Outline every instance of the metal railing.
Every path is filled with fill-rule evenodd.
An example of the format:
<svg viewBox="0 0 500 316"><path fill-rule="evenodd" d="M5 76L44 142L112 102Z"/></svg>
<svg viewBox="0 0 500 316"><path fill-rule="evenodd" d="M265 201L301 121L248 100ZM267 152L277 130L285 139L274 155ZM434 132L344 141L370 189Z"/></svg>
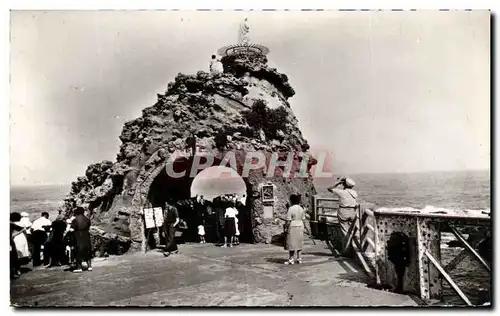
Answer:
<svg viewBox="0 0 500 316"><path fill-rule="evenodd" d="M337 218L338 205L339 199L337 198L328 198L324 197L314 196L313 203L313 215L311 220L316 223L318 223L321 216L322 217L326 217ZM324 205L323 206L323 202L335 202L336 206ZM332 214L325 213L325 210L333 210Z"/></svg>
<svg viewBox="0 0 500 316"><path fill-rule="evenodd" d="M343 248L339 250L342 255L347 255L352 248L354 253L368 275L375 278L379 281L376 265L371 263L376 261L377 238L377 233L375 217L372 211L367 209L361 210L360 205L356 205L356 213L347 233L343 238L342 242ZM311 221L315 223L320 223L322 218L330 220L325 221L325 225L338 225L338 218L337 214L339 209L339 198L330 198L314 196L313 214ZM324 205L324 202L336 202L336 206ZM333 212L326 213L325 210L332 210ZM374 255L367 255L367 253L372 254Z"/></svg>
<svg viewBox="0 0 500 316"><path fill-rule="evenodd" d="M375 280L377 284L381 285L381 273L377 263L378 259L385 261L387 259L378 253L387 247L379 241L385 237L379 235L379 228L376 220L382 215L369 209L363 209L357 204L355 215L346 234L338 237L342 246L335 249L340 255L349 256L351 249L367 274ZM452 219L446 220L446 216L435 215L431 216L420 214L416 215L405 213L405 217L416 221L416 225L420 230L420 217L425 216L432 222L439 222L441 226L445 225L449 229L464 248L456 257L443 267L439 257L435 257L427 247L420 245L426 237L422 237L422 232L416 234L419 255L414 257L414 261L418 259L418 266L422 267L422 257L428 259L430 263L467 305L472 305L470 300L453 280L449 273L468 256L474 258L486 271L491 272L491 268L487 261L483 259L476 249L484 239L478 240L469 244L456 227ZM332 227L342 225L338 221L339 199L315 196L311 221ZM492 223L484 219L478 220L466 219L466 225L488 226ZM429 282L420 284L420 297L425 300L429 298L429 289L426 290L422 287L429 286ZM336 206L324 205L336 201ZM419 275L425 273L425 269L419 269ZM327 233L327 241L334 241ZM396 219L398 214L388 214ZM440 232L438 228L438 239L441 240ZM384 223L380 223L380 229L384 228ZM388 217L383 217L386 225ZM461 220L455 224L461 224Z"/></svg>

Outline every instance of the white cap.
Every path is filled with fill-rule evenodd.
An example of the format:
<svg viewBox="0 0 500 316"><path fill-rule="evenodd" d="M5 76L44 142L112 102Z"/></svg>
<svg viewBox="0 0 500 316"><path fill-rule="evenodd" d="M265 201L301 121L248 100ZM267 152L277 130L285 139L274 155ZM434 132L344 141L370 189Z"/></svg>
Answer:
<svg viewBox="0 0 500 316"><path fill-rule="evenodd" d="M21 215L23 217L29 217L29 214L26 212L22 212Z"/></svg>
<svg viewBox="0 0 500 316"><path fill-rule="evenodd" d="M346 178L345 181L346 186L350 187L354 187L355 186L355 182L351 179L350 178Z"/></svg>

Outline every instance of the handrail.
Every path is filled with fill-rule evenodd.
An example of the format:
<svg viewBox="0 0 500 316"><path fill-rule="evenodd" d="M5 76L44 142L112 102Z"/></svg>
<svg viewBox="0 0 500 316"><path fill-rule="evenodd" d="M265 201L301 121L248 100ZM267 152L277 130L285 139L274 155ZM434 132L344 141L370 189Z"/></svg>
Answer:
<svg viewBox="0 0 500 316"><path fill-rule="evenodd" d="M317 216L320 217L332 217L337 218L337 215L335 214L321 214Z"/></svg>
<svg viewBox="0 0 500 316"><path fill-rule="evenodd" d="M318 206L318 208L325 209L329 209L338 210L338 207L323 206Z"/></svg>
<svg viewBox="0 0 500 316"><path fill-rule="evenodd" d="M364 214L366 214L366 215L371 217L375 217L375 216L374 212L369 209L364 209Z"/></svg>
<svg viewBox="0 0 500 316"><path fill-rule="evenodd" d="M375 229L371 224L365 223L365 228L366 228L371 231L374 232L375 232Z"/></svg>
<svg viewBox="0 0 500 316"><path fill-rule="evenodd" d="M369 258L366 254L367 248L370 246L375 254L375 261L376 263L377 236L376 221L369 222L368 219L374 219L375 216L373 211L366 209L362 211L360 205L356 205L356 215L345 236L343 241L344 249L339 250L345 255L352 246L359 261L368 275L373 276L373 270L375 270L375 275L378 283L380 279L378 273L378 269L375 264L371 267L370 261L374 258ZM336 211L334 214L320 213L319 210L339 210L339 207L324 205L323 202L339 202L339 198L333 197L324 197L314 196L313 219L312 217L313 222L318 223L320 217L327 218L337 218ZM374 239L370 235L370 233L374 235Z"/></svg>
<svg viewBox="0 0 500 316"><path fill-rule="evenodd" d="M331 197L323 197L315 196L316 198L321 200L324 201L328 201L337 202L341 200L339 198Z"/></svg>

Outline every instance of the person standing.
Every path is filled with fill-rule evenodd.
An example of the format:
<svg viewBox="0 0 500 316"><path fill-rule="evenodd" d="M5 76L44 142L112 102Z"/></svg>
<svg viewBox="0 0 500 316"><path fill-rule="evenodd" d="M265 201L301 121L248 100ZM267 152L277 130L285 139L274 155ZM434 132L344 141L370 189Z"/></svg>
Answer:
<svg viewBox="0 0 500 316"><path fill-rule="evenodd" d="M72 228L71 227L72 222L74 218L71 218L66 220L67 225L63 240L64 239L66 264L70 265L74 263L74 252L75 244L76 244L74 232Z"/></svg>
<svg viewBox="0 0 500 316"><path fill-rule="evenodd" d="M32 253L33 251L33 241L32 237L31 230L32 223L27 212L22 212L21 215L22 219L21 217L20 223L23 228L25 228L25 232L29 247L30 252Z"/></svg>
<svg viewBox="0 0 500 316"><path fill-rule="evenodd" d="M49 239L51 241L47 244L46 249L48 246L48 255L50 258L50 262L47 267L57 266L61 266L64 260L65 247L64 246L64 236L66 229L66 223L63 218L62 214L59 214L56 219L52 223L51 235Z"/></svg>
<svg viewBox="0 0 500 316"><path fill-rule="evenodd" d="M200 243L205 243L205 229L203 224L205 223L203 222L202 221L198 227L198 233L200 241Z"/></svg>
<svg viewBox="0 0 500 316"><path fill-rule="evenodd" d="M82 263L85 262L87 263L87 270L92 272L91 259L91 252L90 227L91 224L90 221L84 214L85 211L83 207L77 207L74 213L75 217L71 225L72 230L74 231L75 243L75 249L76 269L72 271L76 273L82 272Z"/></svg>
<svg viewBox="0 0 500 316"><path fill-rule="evenodd" d="M219 197L214 198L213 202L214 218L215 231L216 239L215 243L219 245L221 244L222 238L221 238L224 232L224 213L222 197L218 196Z"/></svg>
<svg viewBox="0 0 500 316"><path fill-rule="evenodd" d="M303 248L304 230L304 222L306 219L305 210L300 206L301 196L298 194L292 194L290 197L290 203L291 205L288 210L286 220L286 237L285 250L289 250L289 260L284 263L290 265L296 263L300 264L302 261L300 254Z"/></svg>
<svg viewBox="0 0 500 316"><path fill-rule="evenodd" d="M20 271L20 267L29 263L31 258L31 256L26 235L26 229L21 223L21 216L18 212L14 212L10 214L10 229L11 235L10 237L14 245L13 249L16 251L16 256L13 257L15 264L16 270L17 268L16 275L18 276Z"/></svg>
<svg viewBox="0 0 500 316"><path fill-rule="evenodd" d="M233 202L229 202L229 206L226 208L224 218L225 216L225 222L224 226L225 228L224 241L224 245L221 247L228 247L228 238L229 240L229 247L233 247L234 238L236 234L236 217L238 213L238 212L232 203Z"/></svg>
<svg viewBox="0 0 500 316"><path fill-rule="evenodd" d="M176 254L179 252L177 244L175 240L175 232L176 228L180 221L178 212L177 207L173 206L173 202L170 198L165 205L164 216L164 229L165 233L166 243L165 249L163 253L165 257L167 257L172 254Z"/></svg>
<svg viewBox="0 0 500 316"><path fill-rule="evenodd" d="M239 245L239 238L240 234L239 225L239 220L237 216L235 218L235 230L234 243L235 245Z"/></svg>
<svg viewBox="0 0 500 316"><path fill-rule="evenodd" d="M27 212L23 212L22 211L21 216L22 217L20 223L22 226L23 227L27 229L26 232L28 235L30 232L30 231L32 224L30 220L29 215Z"/></svg>
<svg viewBox="0 0 500 316"><path fill-rule="evenodd" d="M18 279L21 274L21 267L18 256L17 251L17 247L16 249L15 243L12 237L13 233L13 229L11 224L10 233L10 278L13 279Z"/></svg>
<svg viewBox="0 0 500 316"><path fill-rule="evenodd" d="M200 225L205 226L204 223L207 206L207 201L204 200L203 196L197 197L197 198L195 202L195 216L196 223ZM199 236L199 232L198 230L198 234Z"/></svg>
<svg viewBox="0 0 500 316"><path fill-rule="evenodd" d="M328 188L328 192L329 191L339 197L339 209L337 215L343 239L341 243L343 249L345 249L345 239L348 233L350 227L353 222L356 215L356 210L358 205L357 201L358 195L354 189L355 183L352 179L343 177L335 184Z"/></svg>
<svg viewBox="0 0 500 316"><path fill-rule="evenodd" d="M51 226L51 221L48 219L50 215L46 212L41 213L41 217L34 221L31 228L32 228L33 253L33 267L40 266L42 263L40 255L43 248L47 239L47 231L49 231Z"/></svg>

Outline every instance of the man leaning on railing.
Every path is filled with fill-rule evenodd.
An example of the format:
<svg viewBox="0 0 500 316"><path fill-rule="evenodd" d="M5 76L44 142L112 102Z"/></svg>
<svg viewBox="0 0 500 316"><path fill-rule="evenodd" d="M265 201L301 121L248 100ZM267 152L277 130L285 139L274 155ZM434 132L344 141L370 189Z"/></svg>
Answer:
<svg viewBox="0 0 500 316"><path fill-rule="evenodd" d="M337 214L338 220L344 240L347 234L352 223L356 215L356 210L358 193L352 188L355 186L355 182L349 178L344 177L328 188L328 191L335 194L339 197L339 209ZM342 243L343 250L346 247L342 241ZM339 188L337 187L342 186Z"/></svg>
<svg viewBox="0 0 500 316"><path fill-rule="evenodd" d="M346 247L347 235L352 224L355 219L359 207L361 210L360 215L364 214L365 209L375 207L370 203L362 203L358 198L358 194L354 189L355 183L352 179L343 177L327 190L335 194L339 197L339 208L337 214L338 221L340 226L342 237L341 245L343 250L350 248L351 247ZM375 257L375 248L368 246L363 253L373 267L375 263L374 261ZM357 234L360 238L359 242L363 245L363 240L361 240L361 232L366 224L370 224L373 228L375 225L374 218L368 217L362 222L363 228L358 225L358 230ZM369 231L365 234L363 234L364 238L370 238L374 244L375 235L373 231ZM337 187L342 186L341 189Z"/></svg>

